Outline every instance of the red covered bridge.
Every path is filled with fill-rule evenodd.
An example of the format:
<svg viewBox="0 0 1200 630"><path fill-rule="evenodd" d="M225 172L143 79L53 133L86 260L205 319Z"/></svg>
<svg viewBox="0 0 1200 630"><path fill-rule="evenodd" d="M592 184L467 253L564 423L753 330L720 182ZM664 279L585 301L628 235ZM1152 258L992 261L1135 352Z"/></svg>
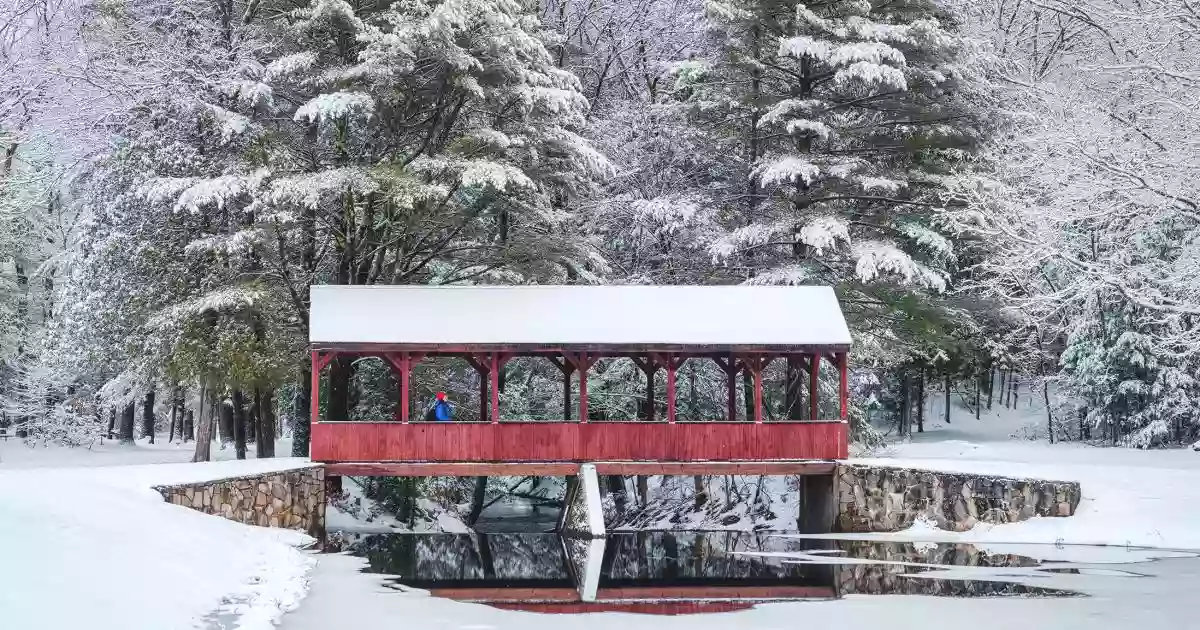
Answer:
<svg viewBox="0 0 1200 630"><path fill-rule="evenodd" d="M709 286L315 286L311 288L312 412L311 459L330 464L330 473L365 475L470 475L515 474L571 475L584 463L594 463L599 474L821 473L831 469L830 460L847 457L847 356L851 339L833 290L825 287ZM379 356L393 369L399 389L397 417L350 423L343 418L319 418L319 387L322 371L335 357L343 356ZM651 404L644 419L598 421L589 415L588 374L599 358L630 357L651 380L660 369L666 376L666 418L656 419ZM421 421L409 396L412 366L430 357L461 357L481 373L480 418L437 423ZM499 372L506 362L516 357L545 357L563 372L566 404L559 421L512 421L504 419L499 402ZM682 422L676 414L677 375L681 364L713 360L728 377L727 417ZM763 420L763 372L775 360L787 361L790 372L806 374L807 420ZM837 370L840 394L837 417L820 417L819 380L822 369ZM749 419L738 420L737 379L744 371L754 384ZM578 374L578 395L572 405L572 374Z"/></svg>

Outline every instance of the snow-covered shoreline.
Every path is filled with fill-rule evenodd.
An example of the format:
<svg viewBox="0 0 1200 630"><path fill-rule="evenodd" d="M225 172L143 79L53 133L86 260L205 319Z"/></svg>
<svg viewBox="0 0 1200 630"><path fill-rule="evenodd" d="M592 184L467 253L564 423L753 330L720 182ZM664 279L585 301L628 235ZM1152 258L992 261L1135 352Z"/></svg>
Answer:
<svg viewBox="0 0 1200 630"><path fill-rule="evenodd" d="M13 628L120 630L169 630L211 625L253 630L272 629L284 612L295 607L307 592L309 574L317 560L302 549L316 541L296 531L250 527L166 503L152 486L199 482L296 468L310 463L302 458L209 462L118 465L122 457L43 449L60 463L54 468L0 462L0 616ZM124 447L128 459L136 462L158 457L164 449ZM16 443L3 446L3 453L19 459L37 455L16 450L25 446ZM88 466L89 460L102 460L105 465Z"/></svg>
<svg viewBox="0 0 1200 630"><path fill-rule="evenodd" d="M164 503L153 486L205 481L308 466L304 458L186 463L191 450L181 445L109 445L93 450L29 447L19 442L0 443L0 540L5 544L0 569L0 609L6 621L27 622L13 627L158 630L201 626L267 630L302 602L317 563L334 562L343 580L355 563L304 552L313 539L298 532L250 527ZM900 533L845 537L911 541L965 542L999 549L1023 545L1105 545L1200 551L1200 529L1193 526L1200 499L1200 456L1189 449L1143 451L1072 444L1052 446L1027 440L947 439L975 429L964 420L953 435L936 427L914 441L893 445L876 457L852 459L857 463L1011 476L1080 481L1084 495L1074 518L1035 518L1019 524L981 525L960 534L919 525ZM73 597L70 607L58 604L65 585ZM217 458L232 456L232 452L216 451Z"/></svg>

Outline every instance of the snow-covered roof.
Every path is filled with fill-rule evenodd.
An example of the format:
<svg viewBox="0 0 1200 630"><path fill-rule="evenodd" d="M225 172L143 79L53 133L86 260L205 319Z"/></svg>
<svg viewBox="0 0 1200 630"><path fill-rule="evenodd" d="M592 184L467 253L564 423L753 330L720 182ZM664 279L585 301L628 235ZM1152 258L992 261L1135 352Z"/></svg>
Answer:
<svg viewBox="0 0 1200 630"><path fill-rule="evenodd" d="M608 348L631 346L655 348L682 347L790 349L797 347L847 349L852 340L833 288L813 286L645 286L641 285L501 286L344 286L322 285L311 287L310 342L317 347L350 349L356 346L410 346L414 347L489 346Z"/></svg>

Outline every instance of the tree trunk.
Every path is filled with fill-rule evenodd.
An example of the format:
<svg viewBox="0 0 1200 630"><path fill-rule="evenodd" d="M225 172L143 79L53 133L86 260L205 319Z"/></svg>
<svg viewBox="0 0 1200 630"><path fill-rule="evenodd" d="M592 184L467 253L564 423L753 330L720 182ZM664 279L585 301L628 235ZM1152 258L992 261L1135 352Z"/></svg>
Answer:
<svg viewBox="0 0 1200 630"><path fill-rule="evenodd" d="M990 361L987 370L987 393L988 391L987 408L991 411L993 404L993 398L996 376L995 366Z"/></svg>
<svg viewBox="0 0 1200 630"><path fill-rule="evenodd" d="M176 400L172 399L170 420L168 436L168 444L173 442L177 423L179 408ZM180 426L180 434L182 439L182 426Z"/></svg>
<svg viewBox="0 0 1200 630"><path fill-rule="evenodd" d="M1011 393L1012 409L1016 409L1018 404L1019 396L1019 382L1015 375L1010 379L1011 383Z"/></svg>
<svg viewBox="0 0 1200 630"><path fill-rule="evenodd" d="M694 511L699 511L708 499L703 476L699 475L695 475L693 478L694 484Z"/></svg>
<svg viewBox="0 0 1200 630"><path fill-rule="evenodd" d="M188 440L193 439L194 435L194 411L188 408L184 413L182 430L181 435L183 443L187 443Z"/></svg>
<svg viewBox="0 0 1200 630"><path fill-rule="evenodd" d="M1048 422L1047 426L1048 430L1049 441L1052 445L1055 441L1052 413L1048 391L1048 381L1043 378L1043 390L1044 400L1046 407Z"/></svg>
<svg viewBox="0 0 1200 630"><path fill-rule="evenodd" d="M117 412L115 406L110 409L110 414L109 421L107 429L107 435L108 439L115 439L114 433L116 429L116 424Z"/></svg>
<svg viewBox="0 0 1200 630"><path fill-rule="evenodd" d="M305 365L299 372L298 378L299 382L297 389L298 393L293 405L293 414L294 418L292 430L293 438L291 457L308 457L310 448L310 426L311 420L310 401L315 394L312 390L311 380L312 376L311 367Z"/></svg>
<svg viewBox="0 0 1200 630"><path fill-rule="evenodd" d="M999 402L1003 404L1007 407L1007 383L1008 371L1001 368L999 376Z"/></svg>
<svg viewBox="0 0 1200 630"><path fill-rule="evenodd" d="M246 419L247 419L245 432L247 445L256 442L260 422L258 406L259 398L257 387L252 397L246 400L247 408Z"/></svg>
<svg viewBox="0 0 1200 630"><path fill-rule="evenodd" d="M154 444L155 432L155 417L154 412L155 396L155 392L152 390L145 395L143 406L143 428L142 426L143 437L149 437L149 444Z"/></svg>
<svg viewBox="0 0 1200 630"><path fill-rule="evenodd" d="M247 449L247 422L244 395L240 389L235 389L232 393L232 404L231 409L236 457L239 461L246 459Z"/></svg>
<svg viewBox="0 0 1200 630"><path fill-rule="evenodd" d="M471 508L468 518L468 526L474 526L481 515L486 495L487 476L477 476L475 479L475 485Z"/></svg>
<svg viewBox="0 0 1200 630"><path fill-rule="evenodd" d="M614 504L619 511L623 511L627 503L627 494L623 476L619 475L607 475L605 481L609 493L613 498Z"/></svg>
<svg viewBox="0 0 1200 630"><path fill-rule="evenodd" d="M981 405L982 371L978 369L978 365L977 362L973 369L975 385L974 405L975 411L975 416L977 421L981 418Z"/></svg>
<svg viewBox="0 0 1200 630"><path fill-rule="evenodd" d="M922 366L918 372L917 391L917 430L919 434L924 432L923 422L924 420L925 384L925 368Z"/></svg>
<svg viewBox="0 0 1200 630"><path fill-rule="evenodd" d="M219 416L218 431L223 448L234 440L234 421L232 405L228 401L222 400L219 403Z"/></svg>
<svg viewBox="0 0 1200 630"><path fill-rule="evenodd" d="M654 421L656 416L654 377L656 369L643 370L647 380L645 400L645 419L648 421Z"/></svg>
<svg viewBox="0 0 1200 630"><path fill-rule="evenodd" d="M802 403L804 387L804 371L802 367L802 360L798 357L788 356L786 360L787 368L787 380L785 402L787 407L786 416L788 420L801 421L806 419L805 407Z"/></svg>
<svg viewBox="0 0 1200 630"><path fill-rule="evenodd" d="M944 410L945 418L944 418L946 425L951 423L951 375L948 370L945 376L945 412Z"/></svg>
<svg viewBox="0 0 1200 630"><path fill-rule="evenodd" d="M900 436L911 435L911 389L909 379L909 372L906 365L901 368L901 404L899 424L899 432Z"/></svg>
<svg viewBox="0 0 1200 630"><path fill-rule="evenodd" d="M274 405L274 389L268 388L259 393L256 389L256 404L259 408L259 435L256 443L257 455L260 459L275 457L275 451L276 421Z"/></svg>
<svg viewBox="0 0 1200 630"><path fill-rule="evenodd" d="M134 438L135 416L136 412L134 403L130 402L123 409L119 430L119 440L121 444L134 444Z"/></svg>
<svg viewBox="0 0 1200 630"><path fill-rule="evenodd" d="M192 462L209 461L210 455L213 426L211 411L206 419L205 413L207 389L203 386L200 391L200 395L199 404L197 410L200 417L200 425L197 430L196 435L195 450Z"/></svg>

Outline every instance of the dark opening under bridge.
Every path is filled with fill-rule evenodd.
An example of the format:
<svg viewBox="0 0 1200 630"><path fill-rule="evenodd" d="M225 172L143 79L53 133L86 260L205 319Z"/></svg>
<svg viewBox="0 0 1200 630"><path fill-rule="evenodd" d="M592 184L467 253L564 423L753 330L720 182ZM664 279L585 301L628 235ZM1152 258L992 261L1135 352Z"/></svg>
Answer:
<svg viewBox="0 0 1200 630"><path fill-rule="evenodd" d="M326 463L333 475L573 475L587 462L601 474L828 474L833 460L847 457L847 356L851 339L834 291L827 287L705 286L315 286L311 288L312 415L311 454L314 461ZM321 371L338 357L378 356L390 366L400 391L394 417L365 422L319 416ZM435 356L464 358L480 373L479 419L427 423L413 417L410 381L415 364ZM665 418L655 418L654 405L647 405L643 419L599 420L589 413L588 376L597 359L630 357L651 382L661 369L666 377ZM564 410L560 421L518 421L505 419L500 408L500 372L515 357L544 357L558 367L564 378ZM727 377L728 406L724 419L682 421L676 417L677 375L685 361L713 360ZM764 416L763 373L776 360L785 361L793 384L800 375L807 386L806 420L767 420ZM822 416L820 377L826 364L836 372L837 410L835 417ZM744 373L753 384L748 419L738 421L737 378ZM572 375L579 377L576 404L572 404Z"/></svg>

